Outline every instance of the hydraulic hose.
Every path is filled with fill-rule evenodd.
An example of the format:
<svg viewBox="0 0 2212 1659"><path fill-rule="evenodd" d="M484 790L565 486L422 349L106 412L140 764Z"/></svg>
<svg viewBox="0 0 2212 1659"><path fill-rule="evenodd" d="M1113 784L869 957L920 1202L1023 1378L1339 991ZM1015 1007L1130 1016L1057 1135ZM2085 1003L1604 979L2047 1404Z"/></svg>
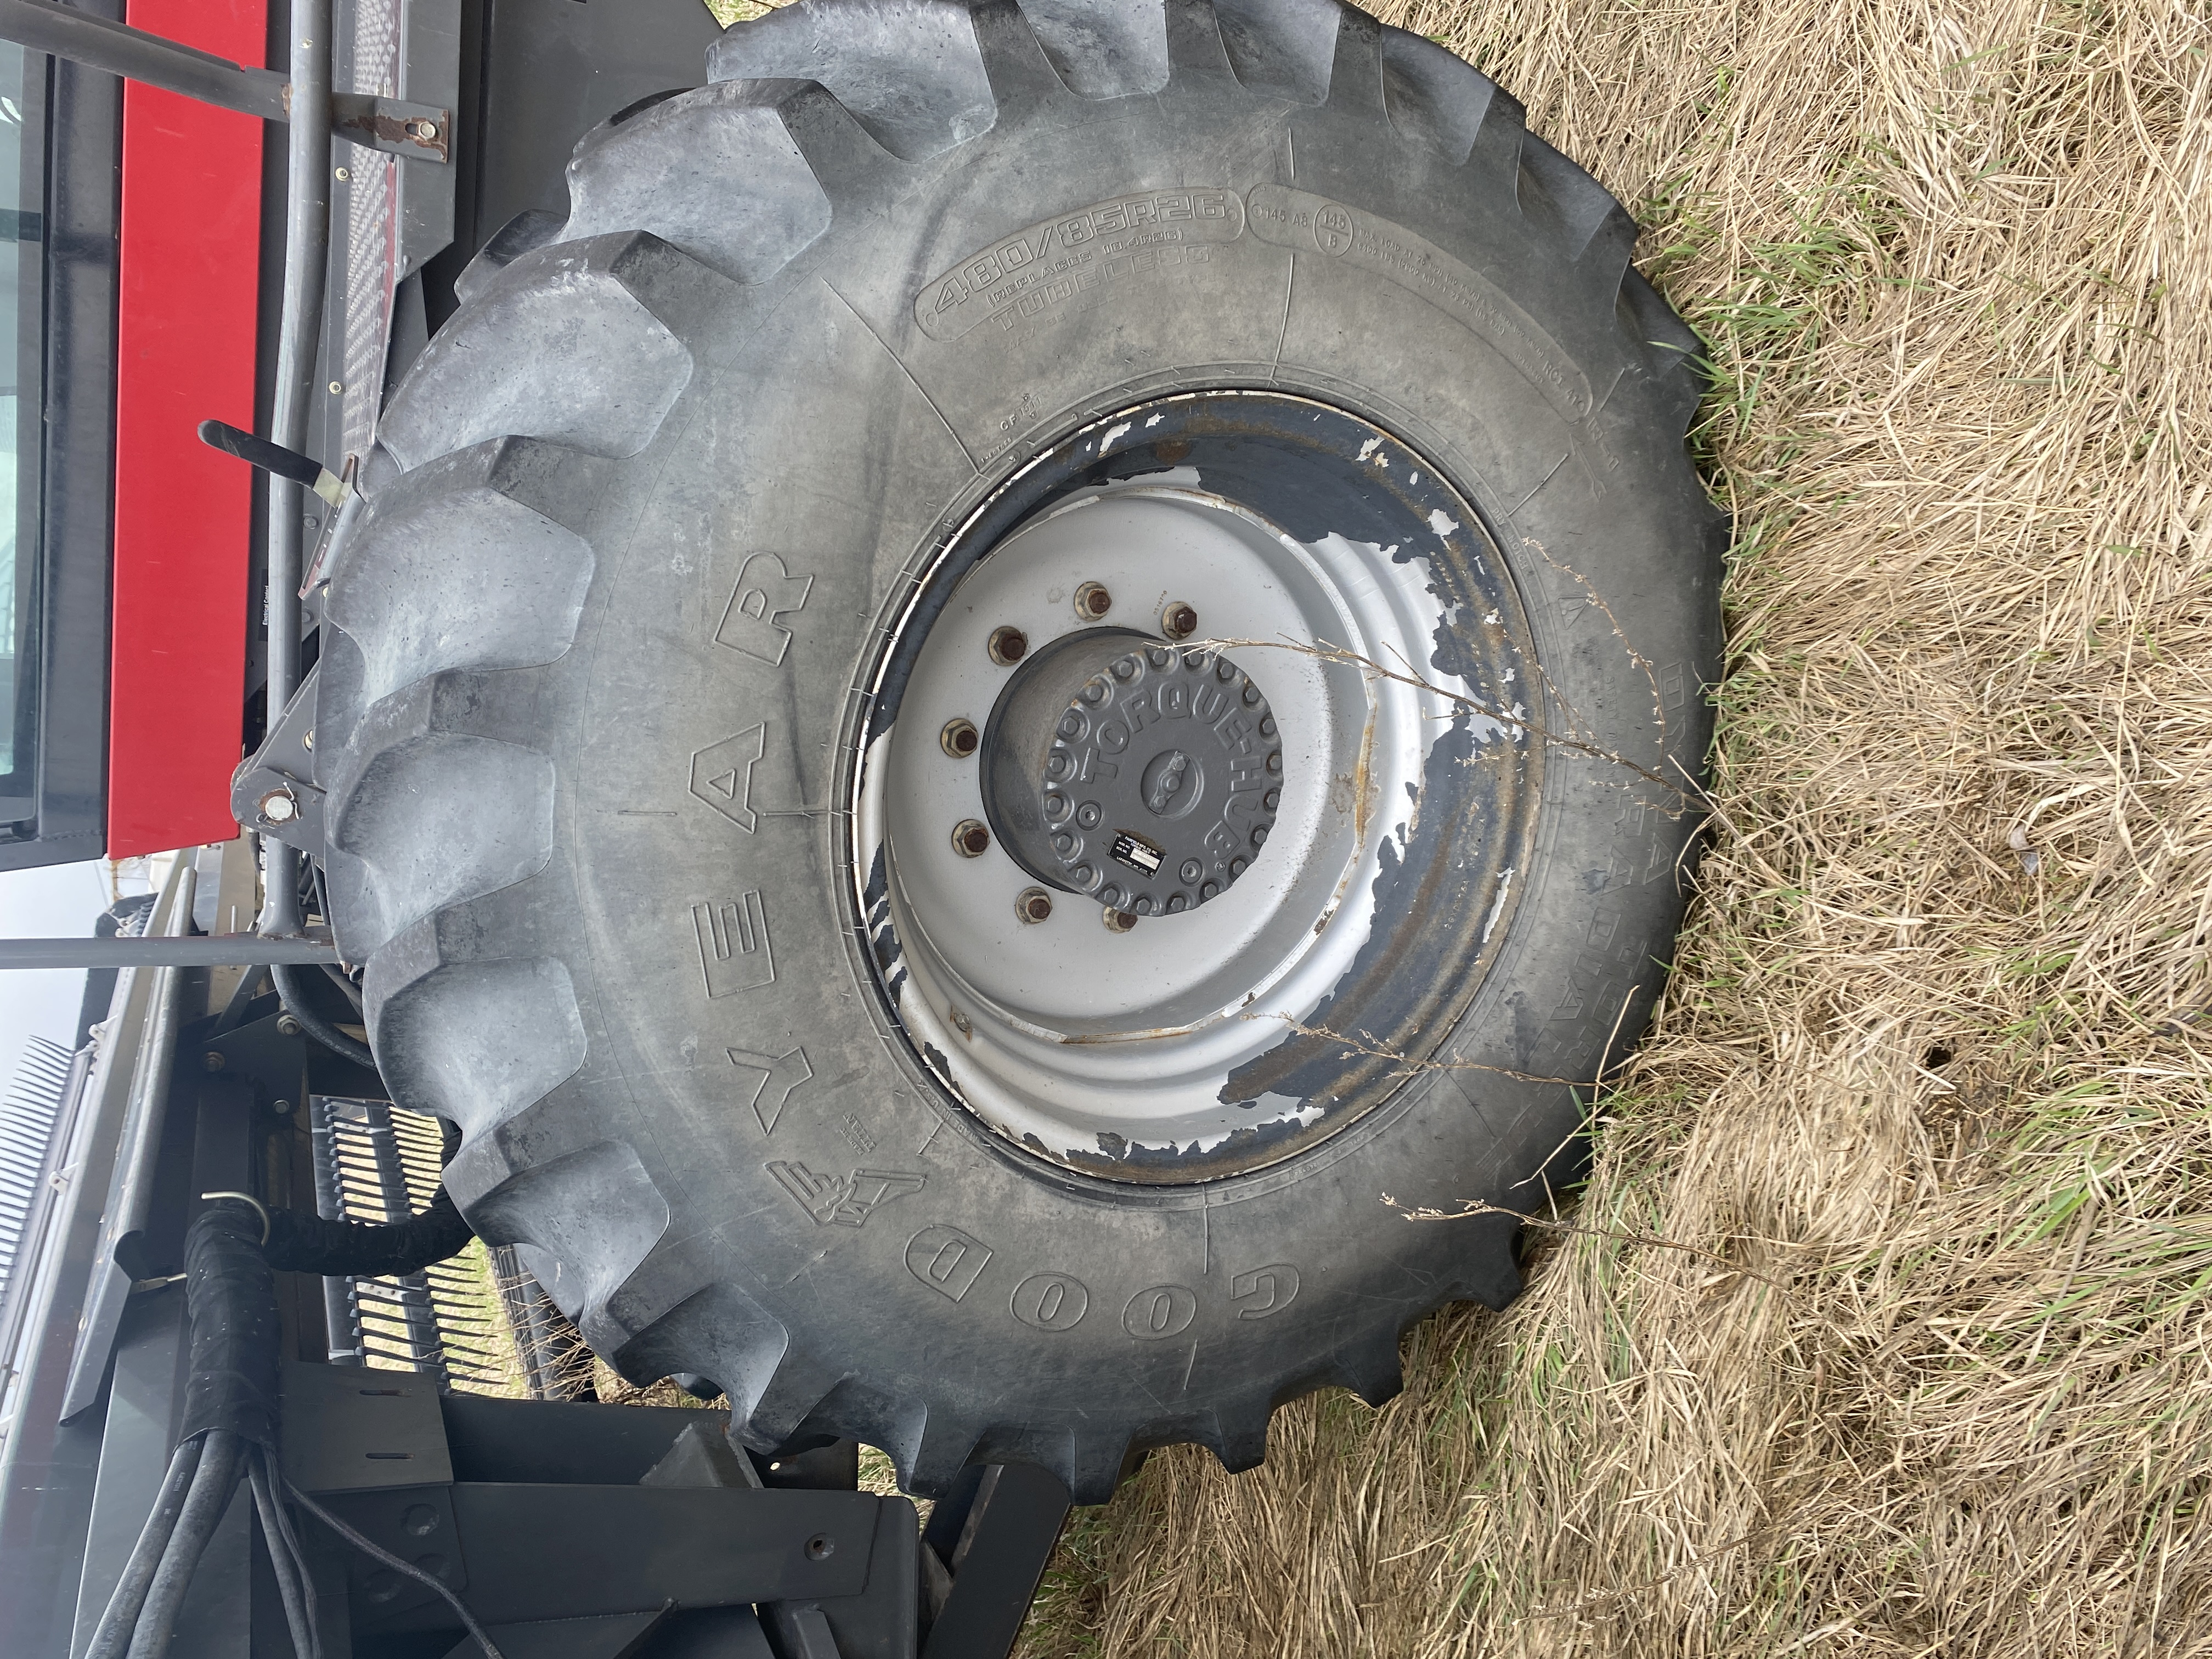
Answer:
<svg viewBox="0 0 2212 1659"><path fill-rule="evenodd" d="M343 1535L386 1559L286 1482L276 1461L279 1340L273 1269L377 1276L409 1273L457 1253L472 1235L442 1187L427 1211L406 1222L381 1225L328 1221L289 1210L269 1214L240 1194L216 1194L187 1231L185 1253L190 1362L179 1441L157 1498L86 1650L86 1659L163 1659L194 1573L242 1481L249 1480L271 1554L278 1592L299 1659L319 1659L313 1589L283 1506L288 1497L328 1520ZM402 1561L398 1566L445 1594L473 1632L478 1629L465 1607L428 1575ZM498 1651L477 1632L488 1655Z"/></svg>
<svg viewBox="0 0 2212 1659"><path fill-rule="evenodd" d="M378 1278L402 1276L458 1255L475 1236L441 1182L426 1209L404 1221L380 1224L326 1218L303 1210L273 1211L262 1254L272 1268L325 1276ZM442 1158L449 1161L459 1143L459 1132L451 1123L441 1123Z"/></svg>
<svg viewBox="0 0 2212 1659"><path fill-rule="evenodd" d="M211 1429L176 1522L175 1529L155 1572L126 1652L128 1659L160 1659L173 1636L176 1619L201 1557L227 1510L244 1471L246 1441L237 1433Z"/></svg>
<svg viewBox="0 0 2212 1659"><path fill-rule="evenodd" d="M84 1659L122 1659L140 1618L156 1571L168 1547L202 1456L202 1441L191 1438L175 1447L157 1498L85 1651Z"/></svg>
<svg viewBox="0 0 2212 1659"><path fill-rule="evenodd" d="M385 1278L407 1274L459 1254L475 1235L441 1185L428 1208L404 1223L377 1224L326 1219L301 1211L283 1210L272 1212L264 1256L278 1269L335 1277Z"/></svg>
<svg viewBox="0 0 2212 1659"><path fill-rule="evenodd" d="M368 1046L345 1035L326 1021L308 1005L297 969L290 964L271 963L269 970L285 1011L297 1022L305 1034L325 1048L372 1071L376 1068L374 1055Z"/></svg>

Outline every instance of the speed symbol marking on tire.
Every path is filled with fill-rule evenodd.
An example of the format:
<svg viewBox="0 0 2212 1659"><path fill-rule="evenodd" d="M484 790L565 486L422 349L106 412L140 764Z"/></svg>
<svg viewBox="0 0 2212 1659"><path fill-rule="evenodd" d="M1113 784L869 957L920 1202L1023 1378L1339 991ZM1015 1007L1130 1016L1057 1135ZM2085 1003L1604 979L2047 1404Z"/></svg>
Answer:
<svg viewBox="0 0 2212 1659"><path fill-rule="evenodd" d="M1333 256L1341 256L1349 251L1353 243L1353 225L1349 211L1339 205L1330 203L1314 216L1314 233L1316 243L1321 251Z"/></svg>

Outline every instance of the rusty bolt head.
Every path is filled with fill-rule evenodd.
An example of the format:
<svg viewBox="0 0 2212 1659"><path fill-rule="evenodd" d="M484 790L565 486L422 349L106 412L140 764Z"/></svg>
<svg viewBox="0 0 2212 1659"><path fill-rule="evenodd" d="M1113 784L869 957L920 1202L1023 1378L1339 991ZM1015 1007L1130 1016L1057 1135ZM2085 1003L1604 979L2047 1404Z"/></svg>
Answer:
<svg viewBox="0 0 2212 1659"><path fill-rule="evenodd" d="M1049 919L1053 909L1051 896L1042 887L1032 886L1024 890L1016 898L1016 911L1020 921L1025 924L1041 923Z"/></svg>
<svg viewBox="0 0 2212 1659"><path fill-rule="evenodd" d="M968 1017L957 1007L950 1010L950 1016L953 1024L963 1036L972 1035L972 1025Z"/></svg>
<svg viewBox="0 0 2212 1659"><path fill-rule="evenodd" d="M1026 654L1028 648L1027 636L1022 630L1009 625L1001 625L992 631L988 642L988 650L992 662L1002 666L1009 666L1018 661Z"/></svg>
<svg viewBox="0 0 2212 1659"><path fill-rule="evenodd" d="M298 802L288 789L280 788L265 793L258 803L258 810L262 821L273 824L283 824L293 822L299 815Z"/></svg>
<svg viewBox="0 0 2212 1659"><path fill-rule="evenodd" d="M970 818L963 821L955 827L952 836L953 848L963 857L970 858L979 857L988 849L990 843L989 830L981 821Z"/></svg>
<svg viewBox="0 0 2212 1659"><path fill-rule="evenodd" d="M945 723L940 733L940 744L945 753L956 759L971 759L980 745L980 732L973 722L965 717L956 717Z"/></svg>
<svg viewBox="0 0 2212 1659"><path fill-rule="evenodd" d="M1197 630L1199 622L1198 614L1193 606L1184 601L1173 601L1164 608L1162 623L1163 633L1170 640L1181 641L1188 638Z"/></svg>
<svg viewBox="0 0 2212 1659"><path fill-rule="evenodd" d="M1117 934L1127 933L1134 928L1138 919L1134 915L1109 907L1102 909L1102 919L1108 932Z"/></svg>
<svg viewBox="0 0 2212 1659"><path fill-rule="evenodd" d="M1094 622L1104 617L1111 607L1111 597L1108 589L1096 581L1085 581L1079 586L1074 594L1074 605L1078 618L1086 622Z"/></svg>

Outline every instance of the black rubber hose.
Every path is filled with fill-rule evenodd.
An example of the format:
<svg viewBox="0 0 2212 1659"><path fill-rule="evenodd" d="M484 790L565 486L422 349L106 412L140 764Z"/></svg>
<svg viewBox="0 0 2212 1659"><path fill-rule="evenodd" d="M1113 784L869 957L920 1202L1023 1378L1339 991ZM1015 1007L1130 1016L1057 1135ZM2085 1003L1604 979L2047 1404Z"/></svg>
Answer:
<svg viewBox="0 0 2212 1659"><path fill-rule="evenodd" d="M319 1659L319 1642L311 1601L310 1580L289 1524L283 1517L282 1498L270 1469L270 1455L265 1448L254 1448L250 1451L246 1474L295 1650L295 1659Z"/></svg>
<svg viewBox="0 0 2212 1659"><path fill-rule="evenodd" d="M173 1635L176 1619L203 1553L227 1510L244 1469L246 1439L236 1433L210 1429L169 1543L155 1571L126 1652L128 1659L160 1659Z"/></svg>
<svg viewBox="0 0 2212 1659"><path fill-rule="evenodd" d="M441 1182L426 1209L404 1222L380 1224L325 1218L306 1212L288 1210L271 1212L263 1256L273 1268L333 1277L385 1278L407 1274L459 1255L475 1236ZM450 1122L441 1123L444 1158L449 1160L458 1144L458 1131Z"/></svg>
<svg viewBox="0 0 2212 1659"><path fill-rule="evenodd" d="M137 1626L154 1577L170 1542L202 1454L202 1442L194 1438L175 1447L157 1498L85 1651L84 1659L121 1659Z"/></svg>
<svg viewBox="0 0 2212 1659"><path fill-rule="evenodd" d="M406 1222L383 1224L326 1219L300 1211L273 1212L265 1255L271 1266L283 1270L337 1277L382 1278L407 1274L458 1255L475 1236L441 1185L428 1208Z"/></svg>
<svg viewBox="0 0 2212 1659"><path fill-rule="evenodd" d="M369 1047L345 1035L321 1018L307 1003L296 968L287 964L270 964L270 972L285 1012L290 1014L307 1036L330 1051L372 1071L375 1069L375 1060Z"/></svg>

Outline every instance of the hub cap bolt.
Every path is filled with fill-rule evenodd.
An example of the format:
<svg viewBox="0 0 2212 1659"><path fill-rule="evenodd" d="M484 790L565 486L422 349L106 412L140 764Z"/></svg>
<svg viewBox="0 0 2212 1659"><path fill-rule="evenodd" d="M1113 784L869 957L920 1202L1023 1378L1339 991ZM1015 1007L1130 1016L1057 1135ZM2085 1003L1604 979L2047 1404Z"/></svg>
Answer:
<svg viewBox="0 0 2212 1659"><path fill-rule="evenodd" d="M1178 641L1188 638L1197 630L1199 620L1195 609L1185 601L1170 602L1164 610L1162 624L1163 631L1168 639Z"/></svg>
<svg viewBox="0 0 2212 1659"><path fill-rule="evenodd" d="M1117 934L1127 933L1136 926L1137 919L1133 915L1109 908L1102 909L1102 919L1108 932Z"/></svg>
<svg viewBox="0 0 2212 1659"><path fill-rule="evenodd" d="M1017 896L1016 909L1018 918L1025 924L1042 923L1049 918L1054 908L1050 895L1042 887L1032 886L1024 890Z"/></svg>
<svg viewBox="0 0 2212 1659"><path fill-rule="evenodd" d="M952 835L952 842L955 849L961 856L972 859L980 856L988 849L991 837L987 828L981 821L970 818L963 821L956 826Z"/></svg>
<svg viewBox="0 0 2212 1659"><path fill-rule="evenodd" d="M1009 666L1018 662L1026 654L1028 645L1026 635L1020 629L1009 625L1001 625L992 631L988 642L988 651L992 661L1001 666Z"/></svg>
<svg viewBox="0 0 2212 1659"><path fill-rule="evenodd" d="M945 724L940 734L940 744L945 753L955 759L966 759L973 757L980 745L980 733L973 722L965 717L956 717Z"/></svg>
<svg viewBox="0 0 2212 1659"><path fill-rule="evenodd" d="M1079 618L1086 621L1096 621L1108 614L1111 605L1110 592L1103 585L1091 581L1085 581L1078 586L1074 598L1075 611Z"/></svg>

